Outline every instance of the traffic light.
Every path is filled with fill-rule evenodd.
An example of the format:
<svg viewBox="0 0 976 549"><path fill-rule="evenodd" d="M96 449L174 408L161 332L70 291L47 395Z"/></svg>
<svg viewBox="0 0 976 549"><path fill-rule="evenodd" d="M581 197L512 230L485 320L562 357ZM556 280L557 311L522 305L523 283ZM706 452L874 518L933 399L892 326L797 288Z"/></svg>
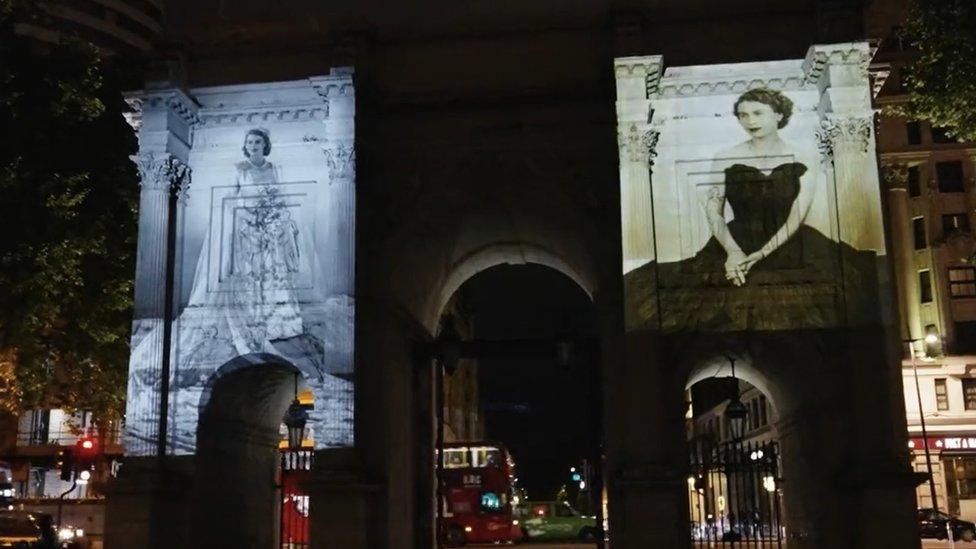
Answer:
<svg viewBox="0 0 976 549"><path fill-rule="evenodd" d="M89 436L85 436L78 439L75 445L75 454L77 461L82 462L92 463L99 452L99 448L96 440Z"/></svg>
<svg viewBox="0 0 976 549"><path fill-rule="evenodd" d="M71 481L74 470L74 458L72 449L61 449L59 453L60 477L62 481Z"/></svg>
<svg viewBox="0 0 976 549"><path fill-rule="evenodd" d="M92 470L100 451L97 441L91 436L83 436L77 440L74 450L74 459L76 471L88 471Z"/></svg>

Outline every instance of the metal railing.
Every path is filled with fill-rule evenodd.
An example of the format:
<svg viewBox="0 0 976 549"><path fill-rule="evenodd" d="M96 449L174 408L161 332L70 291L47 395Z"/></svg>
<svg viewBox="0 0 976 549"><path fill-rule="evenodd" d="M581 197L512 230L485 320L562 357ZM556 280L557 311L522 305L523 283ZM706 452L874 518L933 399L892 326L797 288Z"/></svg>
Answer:
<svg viewBox="0 0 976 549"><path fill-rule="evenodd" d="M776 442L759 443L730 442L712 446L700 444L691 451L691 473L688 479L691 519L690 532L694 547L782 548L785 535L782 519L779 468L779 451Z"/></svg>

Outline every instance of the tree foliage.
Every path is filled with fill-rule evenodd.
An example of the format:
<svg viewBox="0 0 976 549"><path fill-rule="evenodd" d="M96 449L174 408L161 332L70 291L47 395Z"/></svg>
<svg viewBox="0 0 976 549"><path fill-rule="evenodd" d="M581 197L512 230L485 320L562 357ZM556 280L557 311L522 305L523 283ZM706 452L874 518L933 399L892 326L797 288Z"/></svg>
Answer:
<svg viewBox="0 0 976 549"><path fill-rule="evenodd" d="M905 84L909 94L909 103L895 107L897 113L912 119L929 121L932 125L945 128L947 134L961 141L976 141L976 0L912 0L904 35L916 51L918 56L906 67Z"/></svg>
<svg viewBox="0 0 976 549"><path fill-rule="evenodd" d="M106 70L95 47L80 41L51 45L15 33L15 24L45 15L31 1L0 0L0 222L3 234L0 240L0 408L10 411L37 406L92 410L104 420L121 415L125 395L136 227L137 179L128 157L134 148L134 139L121 114L124 106L112 73Z"/></svg>

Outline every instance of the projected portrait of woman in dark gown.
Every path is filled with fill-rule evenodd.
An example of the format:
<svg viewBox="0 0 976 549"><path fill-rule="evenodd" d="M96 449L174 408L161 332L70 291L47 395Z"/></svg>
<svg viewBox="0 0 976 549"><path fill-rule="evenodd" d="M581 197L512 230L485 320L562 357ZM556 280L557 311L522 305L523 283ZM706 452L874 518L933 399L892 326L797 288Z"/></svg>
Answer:
<svg viewBox="0 0 976 549"><path fill-rule="evenodd" d="M781 92L767 89L753 89L739 96L733 106L733 114L749 138L716 154L708 174L709 181L696 189L711 237L692 258L646 266L627 275L628 296L643 295L644 309L664 307L671 324L735 324L732 318L742 311L768 305L768 288L826 283L836 277L839 246L813 226L828 226L827 219L819 219L811 227L811 206L818 191L825 185L820 158L811 150L804 150L784 140L779 133L789 122L793 112L793 102ZM658 306L647 301L655 287L665 295ZM782 309L761 311L764 315L788 314ZM637 314L647 320L648 313L631 310L627 317ZM656 268L655 276L646 271L646 267Z"/></svg>

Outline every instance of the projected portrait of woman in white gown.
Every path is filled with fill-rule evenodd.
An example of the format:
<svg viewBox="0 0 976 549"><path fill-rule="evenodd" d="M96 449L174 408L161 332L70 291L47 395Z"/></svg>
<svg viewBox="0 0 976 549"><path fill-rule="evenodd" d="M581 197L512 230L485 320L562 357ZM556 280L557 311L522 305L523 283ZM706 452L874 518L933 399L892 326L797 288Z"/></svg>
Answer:
<svg viewBox="0 0 976 549"><path fill-rule="evenodd" d="M234 194L224 200L236 200L231 223L224 223L231 231L231 237L221 247L218 266L209 249L204 249L196 270L188 307L220 306L227 323L220 332L232 341L238 353L271 352L269 342L302 335L304 331L295 284L295 276L302 267L302 234L281 191L277 168L267 157L271 151L271 140L268 130L253 128L246 133L242 149L245 159L235 164L236 181ZM219 285L214 288L207 269L220 268ZM207 245L217 241L212 233L206 240Z"/></svg>

